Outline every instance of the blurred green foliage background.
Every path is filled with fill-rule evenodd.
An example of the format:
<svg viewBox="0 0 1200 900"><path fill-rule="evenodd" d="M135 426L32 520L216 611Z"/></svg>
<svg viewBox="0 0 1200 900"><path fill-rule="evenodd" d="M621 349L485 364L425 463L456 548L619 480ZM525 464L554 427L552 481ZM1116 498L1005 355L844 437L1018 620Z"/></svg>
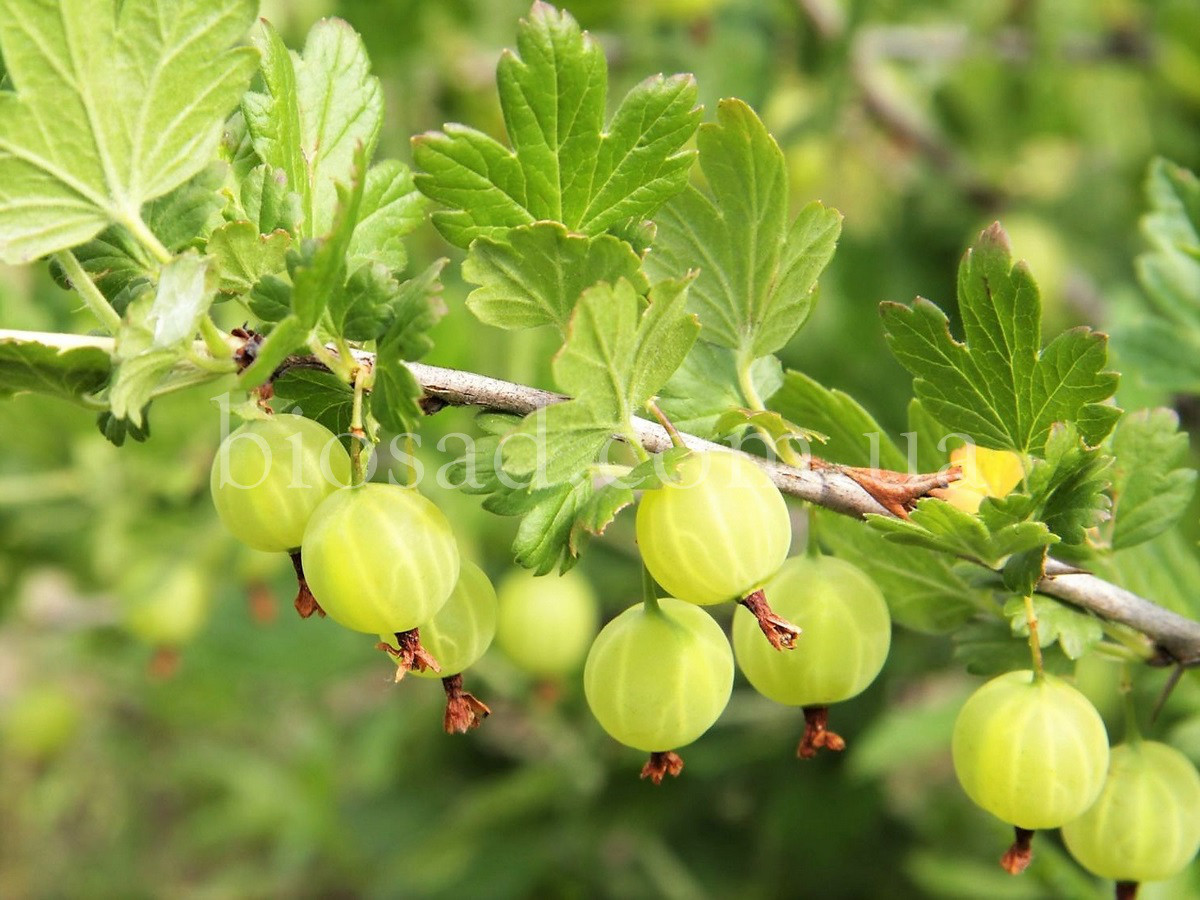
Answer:
<svg viewBox="0 0 1200 900"><path fill-rule="evenodd" d="M207 471L220 429L212 387L156 404L149 444L110 447L85 411L30 396L0 403L0 897L262 896L1100 898L1112 890L1082 873L1047 834L1027 875L1013 880L996 866L1007 829L970 805L953 780L948 747L953 714L971 688L948 640L902 632L877 685L834 715L848 752L802 763L792 758L800 717L759 698L741 681L715 730L685 752L685 775L658 788L637 779L640 756L609 741L587 714L578 680L538 686L493 652L468 679L496 714L467 738L440 732L442 693L435 681L392 682L392 668L364 637L293 615L288 561L243 550L220 530L208 500ZM811 323L787 351L786 362L860 399L888 429L902 431L910 380L885 351L876 303L923 295L952 308L956 261L982 226L999 217L1043 286L1048 332L1080 322L1105 327L1141 309L1134 270L1145 166L1157 154L1200 167L1200 7L1192 0L982 0L581 0L564 3L607 49L615 96L651 72L695 71L708 109L721 96L741 96L758 109L788 155L795 208L816 197L844 211L845 231ZM386 92L388 119L380 153L408 159L408 136L454 120L502 133L492 74L526 0L265 0L263 11L296 47L319 16L341 15L363 34ZM471 319L452 265L432 362L544 385L551 338L502 334ZM93 323L41 270L0 270L0 323L9 328L87 331ZM620 521L581 563L611 616L639 597L630 521ZM508 567L512 524L480 512L476 498L434 491L466 546L495 578ZM1157 728L1200 763L1200 681L1187 677ZM1187 577L1144 588L1196 615L1200 570L1190 545L1176 543ZM470 428L470 413L447 410L429 423L422 452L427 467L445 465L461 448L437 452L437 436ZM1118 733L1114 671L1095 663L1078 676ZM1165 397L1127 376L1120 398L1126 406L1176 400L1190 429L1198 426L1194 400ZM1147 887L1145 898L1200 897L1197 866L1171 884ZM427 227L413 244L414 269L452 251ZM1146 671L1137 686L1148 708L1166 673Z"/></svg>

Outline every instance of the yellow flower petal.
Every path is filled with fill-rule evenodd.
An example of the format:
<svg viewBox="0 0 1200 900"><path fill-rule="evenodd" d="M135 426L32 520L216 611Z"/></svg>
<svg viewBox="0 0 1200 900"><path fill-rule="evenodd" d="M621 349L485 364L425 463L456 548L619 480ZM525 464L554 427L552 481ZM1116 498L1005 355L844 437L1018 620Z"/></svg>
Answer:
<svg viewBox="0 0 1200 900"><path fill-rule="evenodd" d="M1021 482L1024 473L1020 457L1011 451L999 451L968 444L951 451L950 461L961 466L962 478L947 489L945 499L958 508L971 513L977 512L984 497L1002 497L1008 494Z"/></svg>

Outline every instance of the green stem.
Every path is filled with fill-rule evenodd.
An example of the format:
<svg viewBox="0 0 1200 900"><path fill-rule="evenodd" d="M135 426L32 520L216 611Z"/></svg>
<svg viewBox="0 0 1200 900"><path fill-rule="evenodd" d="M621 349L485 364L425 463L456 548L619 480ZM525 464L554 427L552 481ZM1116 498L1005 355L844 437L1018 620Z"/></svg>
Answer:
<svg viewBox="0 0 1200 900"><path fill-rule="evenodd" d="M650 411L667 432L673 446L686 449L686 445L681 435L674 425L657 404L655 400L652 399L646 402L646 408Z"/></svg>
<svg viewBox="0 0 1200 900"><path fill-rule="evenodd" d="M194 368L173 371L151 392L150 399L154 399L177 391L213 381L233 372L233 367L227 367L219 371L211 371L205 368L193 367Z"/></svg>
<svg viewBox="0 0 1200 900"><path fill-rule="evenodd" d="M791 444L789 439L785 437L776 441L767 429L756 424L755 428L765 441L771 446L782 461L788 465L799 468L804 468L804 460ZM750 409L757 411L765 411L766 407L754 384L750 369L751 363L747 362L738 365L738 380L740 389Z"/></svg>
<svg viewBox="0 0 1200 900"><path fill-rule="evenodd" d="M1133 697L1132 670L1130 665L1126 663L1123 667L1121 683L1119 688L1122 698L1125 730L1124 739L1127 744L1138 745L1142 739L1141 731L1138 722Z"/></svg>
<svg viewBox="0 0 1200 900"><path fill-rule="evenodd" d="M415 461L416 451L416 447L413 435L410 433L404 436L405 453L411 462L404 466L404 485L407 487L413 487L416 482L417 473Z"/></svg>
<svg viewBox="0 0 1200 900"><path fill-rule="evenodd" d="M1045 677L1043 660L1038 631L1038 620L1034 608L1032 595L1024 596L1024 602L1029 634L1029 645L1032 658L1035 681L1041 681Z"/></svg>
<svg viewBox="0 0 1200 900"><path fill-rule="evenodd" d="M307 344L314 356L344 382L351 383L354 375L354 368L342 358L330 352L317 338L313 337Z"/></svg>
<svg viewBox="0 0 1200 900"><path fill-rule="evenodd" d="M215 323L209 314L201 317L200 328L201 335L209 352L214 359L226 359L231 357L232 353L225 334Z"/></svg>
<svg viewBox="0 0 1200 900"><path fill-rule="evenodd" d="M353 391L352 412L350 425L351 445L350 449L351 463L351 485L361 485L365 480L366 461L363 457L364 444L366 440L363 412L363 401L365 385L365 370L360 367L355 373L353 379Z"/></svg>
<svg viewBox="0 0 1200 900"><path fill-rule="evenodd" d="M72 286L84 301L91 313L96 317L107 332L114 335L118 332L122 321L120 316L100 291L74 255L68 250L53 254L66 274Z"/></svg>
<svg viewBox="0 0 1200 900"><path fill-rule="evenodd" d="M738 369L738 380L740 389L748 405L752 409L761 411L765 409L765 405L754 384L750 369L752 361L739 364Z"/></svg>
<svg viewBox="0 0 1200 900"><path fill-rule="evenodd" d="M643 563L642 570L642 583L643 601L646 612L661 613L661 608L658 601L656 585L648 570Z"/></svg>
<svg viewBox="0 0 1200 900"><path fill-rule="evenodd" d="M232 374L237 370L236 364L230 357L223 355L215 358L198 352L194 347L189 349L187 355L188 361L198 369L217 375Z"/></svg>
<svg viewBox="0 0 1200 900"><path fill-rule="evenodd" d="M120 221L125 228L130 231L137 241L150 252L159 263L164 265L170 262L174 257L170 250L164 246L142 219L140 215L136 214Z"/></svg>

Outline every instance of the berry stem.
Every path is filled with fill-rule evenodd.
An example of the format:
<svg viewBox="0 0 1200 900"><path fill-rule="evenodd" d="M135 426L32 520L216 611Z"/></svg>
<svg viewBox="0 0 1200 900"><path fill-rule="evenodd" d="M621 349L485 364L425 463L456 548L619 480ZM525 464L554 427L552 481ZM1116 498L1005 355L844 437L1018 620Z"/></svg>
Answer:
<svg viewBox="0 0 1200 900"><path fill-rule="evenodd" d="M656 785L660 785L666 776L678 777L684 767L684 763L681 757L673 751L656 751L651 753L649 758L642 768L640 776L643 780L648 778Z"/></svg>
<svg viewBox="0 0 1200 900"><path fill-rule="evenodd" d="M813 759L821 748L836 752L844 751L845 741L841 736L827 728L829 710L827 706L808 706L803 708L805 720L805 733L797 748L797 757L805 759Z"/></svg>
<svg viewBox="0 0 1200 900"><path fill-rule="evenodd" d="M642 577L641 581L642 585L643 601L647 612L660 612L660 608L658 603L657 588L655 583L647 568L643 564L642 569Z"/></svg>
<svg viewBox="0 0 1200 900"><path fill-rule="evenodd" d="M409 461L402 466L403 480L404 487L413 487L416 483L417 479L416 450L416 446L412 433L404 435L404 451Z"/></svg>
<svg viewBox="0 0 1200 900"><path fill-rule="evenodd" d="M314 613L323 618L326 614L320 606L311 592L307 584L302 564L302 559L300 549L289 553L296 575L298 586L298 592L294 602L295 609L302 619L310 618Z"/></svg>
<svg viewBox="0 0 1200 900"><path fill-rule="evenodd" d="M447 698L443 724L445 732L449 734L459 733L464 734L480 725L483 719L491 714L490 708L470 693L463 690L463 679L461 673L442 678L443 687Z"/></svg>
<svg viewBox="0 0 1200 900"><path fill-rule="evenodd" d="M760 589L737 601L755 616L763 633L774 648L778 650L794 650L796 637L800 635L801 629L776 614L769 605L764 590Z"/></svg>
<svg viewBox="0 0 1200 900"><path fill-rule="evenodd" d="M1043 660L1038 629L1038 619L1034 608L1032 595L1024 596L1024 602L1029 636L1028 640L1033 664L1034 677L1036 681L1041 681L1045 677Z"/></svg>
<svg viewBox="0 0 1200 900"><path fill-rule="evenodd" d="M1122 667L1122 677L1119 687L1119 691L1122 696L1122 702L1125 731L1124 738L1126 743L1133 745L1139 744L1142 738L1133 697L1132 668L1128 663Z"/></svg>
<svg viewBox="0 0 1200 900"><path fill-rule="evenodd" d="M350 427L351 445L350 449L351 463L351 485L359 485L365 481L366 471L366 463L362 456L366 437L363 421L363 398L365 386L365 367L360 366L355 371L353 377L353 397Z"/></svg>
<svg viewBox="0 0 1200 900"><path fill-rule="evenodd" d="M686 445L679 432L674 425L657 404L655 400L651 399L646 404L647 408L654 416L667 432L673 446L677 448L682 448L686 449Z"/></svg>
<svg viewBox="0 0 1200 900"><path fill-rule="evenodd" d="M1019 874L1027 868L1032 859L1032 841L1035 831L1016 826L1014 830L1014 841L1008 850L1001 859L1001 865L1004 870L1013 875Z"/></svg>

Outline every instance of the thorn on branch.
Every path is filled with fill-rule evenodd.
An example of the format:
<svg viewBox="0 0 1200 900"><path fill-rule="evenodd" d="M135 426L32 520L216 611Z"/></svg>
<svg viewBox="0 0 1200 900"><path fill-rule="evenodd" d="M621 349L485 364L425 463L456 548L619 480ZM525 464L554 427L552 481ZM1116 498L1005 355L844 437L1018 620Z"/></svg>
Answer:
<svg viewBox="0 0 1200 900"><path fill-rule="evenodd" d="M829 710L827 706L810 706L802 708L805 719L805 732L797 748L797 757L805 759L813 759L821 748L836 752L844 751L845 741L841 736L827 728Z"/></svg>
<svg viewBox="0 0 1200 900"><path fill-rule="evenodd" d="M436 673L441 671L440 665L436 660L420 643L418 627L407 631L395 633L397 644L396 648L385 642L381 642L376 645L377 649L387 652L397 666L395 681L400 682L409 671L422 671L431 670Z"/></svg>
<svg viewBox="0 0 1200 900"><path fill-rule="evenodd" d="M794 650L796 638L801 634L801 629L776 614L769 605L764 591L760 589L737 602L744 607L755 616L764 635L776 650Z"/></svg>
<svg viewBox="0 0 1200 900"><path fill-rule="evenodd" d="M684 763L681 757L673 751L657 751L651 753L649 759L642 768L640 776L643 780L648 778L656 785L660 785L666 776L678 777L684 767Z"/></svg>
<svg viewBox="0 0 1200 900"><path fill-rule="evenodd" d="M909 474L890 470L840 466L813 458L811 467L815 470L829 469L840 472L854 481L888 512L902 519L908 519L908 514L923 497L936 494L962 478L961 468L952 466L942 472L922 474Z"/></svg>
<svg viewBox="0 0 1200 900"><path fill-rule="evenodd" d="M1022 873L1029 865L1032 859L1032 842L1034 831L1014 826L1014 841L1000 861L1001 867L1010 874L1015 875Z"/></svg>
<svg viewBox="0 0 1200 900"><path fill-rule="evenodd" d="M307 584L302 565L301 552L297 550L289 554L296 574L298 585L298 592L294 602L295 609L303 620L315 614L322 618L326 615L311 592Z"/></svg>
<svg viewBox="0 0 1200 900"><path fill-rule="evenodd" d="M447 699L443 723L445 732L449 734L464 734L480 725L483 719L491 714L490 708L470 693L463 690L463 681L461 673L442 678L443 686Z"/></svg>

